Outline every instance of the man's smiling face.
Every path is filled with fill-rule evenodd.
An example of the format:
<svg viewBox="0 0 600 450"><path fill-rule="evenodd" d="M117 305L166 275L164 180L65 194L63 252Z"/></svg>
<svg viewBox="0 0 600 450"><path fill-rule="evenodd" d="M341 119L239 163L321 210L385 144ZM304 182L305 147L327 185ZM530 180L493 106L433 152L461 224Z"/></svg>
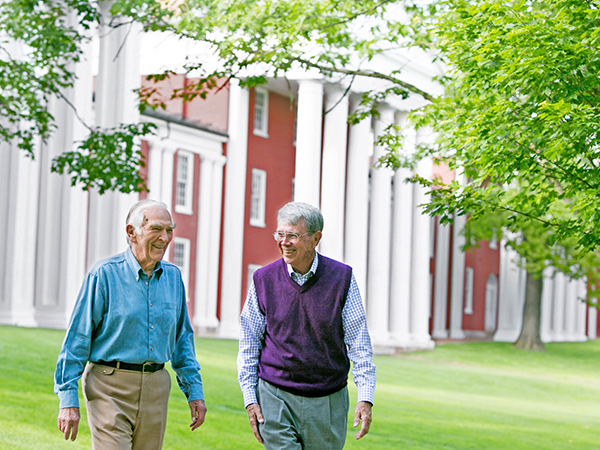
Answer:
<svg viewBox="0 0 600 450"><path fill-rule="evenodd" d="M294 271L304 274L308 272L313 262L315 249L319 242L321 237L321 232L317 232L312 235L308 235L303 218L296 225L290 224L278 223L277 232L285 234L295 234L300 237L296 240L285 237L277 244L280 250L283 258L286 263L291 265Z"/></svg>
<svg viewBox="0 0 600 450"><path fill-rule="evenodd" d="M159 207L148 207L144 212L144 221L140 229L141 233L139 235L132 225L128 225L127 232L131 242L131 249L143 270L151 270L155 267L156 263L162 260L173 237L173 225L170 214L165 210Z"/></svg>

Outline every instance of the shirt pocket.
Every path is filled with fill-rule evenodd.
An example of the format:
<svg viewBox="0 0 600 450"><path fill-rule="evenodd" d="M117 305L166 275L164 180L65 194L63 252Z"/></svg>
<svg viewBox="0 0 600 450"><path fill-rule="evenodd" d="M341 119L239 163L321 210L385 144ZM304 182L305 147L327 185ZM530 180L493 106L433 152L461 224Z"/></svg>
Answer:
<svg viewBox="0 0 600 450"><path fill-rule="evenodd" d="M162 326L164 333L168 335L176 329L177 321L177 305L174 303L167 303L162 303Z"/></svg>

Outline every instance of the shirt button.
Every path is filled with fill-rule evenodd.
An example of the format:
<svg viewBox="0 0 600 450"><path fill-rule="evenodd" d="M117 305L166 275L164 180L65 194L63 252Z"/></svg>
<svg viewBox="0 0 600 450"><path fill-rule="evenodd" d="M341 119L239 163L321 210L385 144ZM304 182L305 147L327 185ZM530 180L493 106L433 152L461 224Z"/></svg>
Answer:
<svg viewBox="0 0 600 450"><path fill-rule="evenodd" d="M148 285L150 283L146 282L145 281L145 285Z"/></svg>
<svg viewBox="0 0 600 450"><path fill-rule="evenodd" d="M150 303L151 308L153 305L153 303Z"/></svg>
<svg viewBox="0 0 600 450"><path fill-rule="evenodd" d="M153 351L154 350L152 346L150 350Z"/></svg>
<svg viewBox="0 0 600 450"><path fill-rule="evenodd" d="M154 325L150 325L152 326L149 328L154 329Z"/></svg>

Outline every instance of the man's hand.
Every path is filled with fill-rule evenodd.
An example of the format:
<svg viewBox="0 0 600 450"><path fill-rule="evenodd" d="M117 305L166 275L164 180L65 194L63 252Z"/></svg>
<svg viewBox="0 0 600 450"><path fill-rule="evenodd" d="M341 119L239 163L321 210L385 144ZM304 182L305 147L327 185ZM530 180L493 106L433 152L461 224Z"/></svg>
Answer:
<svg viewBox="0 0 600 450"><path fill-rule="evenodd" d="M358 403L356 407L353 427L355 428L362 422L361 428L355 437L357 441L368 433L372 419L372 407L371 403L362 401Z"/></svg>
<svg viewBox="0 0 600 450"><path fill-rule="evenodd" d="M199 427L204 423L207 410L204 400L194 400L189 402L190 409L192 421L190 425L192 432Z"/></svg>
<svg viewBox="0 0 600 450"><path fill-rule="evenodd" d="M79 408L75 407L65 408L59 410L58 419L58 427L60 431L64 433L65 440L71 439L71 441L75 441L78 431L78 426L80 419L80 412Z"/></svg>
<svg viewBox="0 0 600 450"><path fill-rule="evenodd" d="M246 407L248 414L250 424L254 435L259 443L263 444L263 440L260 434L258 428L258 423L263 424L264 420L260 406L256 403L252 403Z"/></svg>

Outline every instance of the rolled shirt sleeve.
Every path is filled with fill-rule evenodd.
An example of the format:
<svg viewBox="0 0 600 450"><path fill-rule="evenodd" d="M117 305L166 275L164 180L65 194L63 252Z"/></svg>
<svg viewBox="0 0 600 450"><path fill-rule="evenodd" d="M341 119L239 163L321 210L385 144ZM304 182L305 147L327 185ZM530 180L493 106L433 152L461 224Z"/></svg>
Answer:
<svg viewBox="0 0 600 450"><path fill-rule="evenodd" d="M54 392L59 396L59 408L79 407L78 390L78 381L82 375L86 364L89 359L91 350L91 339L93 328L94 307L101 304L104 296L96 274L88 274L80 290L70 321L56 365Z"/></svg>
<svg viewBox="0 0 600 450"><path fill-rule="evenodd" d="M240 329L239 350L237 358L238 376L238 380L243 395L245 407L253 403L258 403L257 398L256 391L258 380L257 374L259 357L262 349L262 343L266 326L266 319L260 310L254 284L252 283L247 296L240 318Z"/></svg>
<svg viewBox="0 0 600 450"><path fill-rule="evenodd" d="M352 372L353 378L357 388L357 402L365 401L374 404L374 395L376 380L376 368L373 362L373 354L371 340L368 332L366 316L357 283L353 273L345 306L342 312L342 317L344 332L344 340L348 348L348 357L353 362Z"/></svg>

